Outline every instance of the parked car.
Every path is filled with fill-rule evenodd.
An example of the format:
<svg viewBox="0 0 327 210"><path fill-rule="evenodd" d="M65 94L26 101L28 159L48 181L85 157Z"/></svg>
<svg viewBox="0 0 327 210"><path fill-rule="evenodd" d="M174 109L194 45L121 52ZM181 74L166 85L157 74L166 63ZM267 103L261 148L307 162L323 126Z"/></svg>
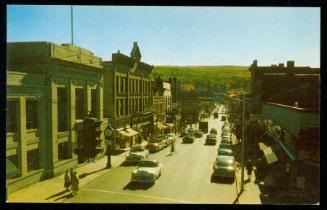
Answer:
<svg viewBox="0 0 327 210"><path fill-rule="evenodd" d="M149 156L149 152L145 147L141 145L139 145L131 147L129 154L126 154L126 157L125 162L130 163L136 163L142 160L147 158Z"/></svg>
<svg viewBox="0 0 327 210"><path fill-rule="evenodd" d="M221 136L221 138L226 138L230 139L230 134L226 133L222 133Z"/></svg>
<svg viewBox="0 0 327 210"><path fill-rule="evenodd" d="M207 135L206 140L206 144L209 145L216 145L217 140L216 135L212 134L208 134L210 135Z"/></svg>
<svg viewBox="0 0 327 210"><path fill-rule="evenodd" d="M228 138L222 138L220 142L220 143L227 144L232 144L231 140Z"/></svg>
<svg viewBox="0 0 327 210"><path fill-rule="evenodd" d="M216 158L216 159L213 166L213 172L212 176L215 177L219 177L230 178L233 182L235 179L235 169L236 165L235 164L235 160L234 156L218 155Z"/></svg>
<svg viewBox="0 0 327 210"><path fill-rule="evenodd" d="M222 143L222 141L219 145L219 149L220 148L232 149L232 145L229 143Z"/></svg>
<svg viewBox="0 0 327 210"><path fill-rule="evenodd" d="M202 130L196 130L195 133L195 137L197 138L201 138L203 135L201 131Z"/></svg>
<svg viewBox="0 0 327 210"><path fill-rule="evenodd" d="M226 121L226 116L221 116L221 121Z"/></svg>
<svg viewBox="0 0 327 210"><path fill-rule="evenodd" d="M193 128L187 128L186 131L188 133L194 134L195 133L195 129Z"/></svg>
<svg viewBox="0 0 327 210"><path fill-rule="evenodd" d="M223 155L229 156L233 156L233 152L232 149L222 148L218 148L218 156Z"/></svg>
<svg viewBox="0 0 327 210"><path fill-rule="evenodd" d="M183 143L193 143L194 141L194 136L192 134L188 133L183 139Z"/></svg>
<svg viewBox="0 0 327 210"><path fill-rule="evenodd" d="M217 129L213 128L211 128L210 133L210 134L214 134L217 135Z"/></svg>
<svg viewBox="0 0 327 210"><path fill-rule="evenodd" d="M161 141L163 140L158 138L152 138L154 139L150 139L147 144L146 147L149 151L150 152L156 152L164 148L165 146L165 142Z"/></svg>
<svg viewBox="0 0 327 210"><path fill-rule="evenodd" d="M133 170L131 177L131 182L151 183L154 184L161 174L162 168L162 164L158 162L160 161L154 160L145 160L141 161L135 170Z"/></svg>
<svg viewBox="0 0 327 210"><path fill-rule="evenodd" d="M219 115L218 116L218 112L214 112L216 113L213 113L215 119L217 119Z"/></svg>

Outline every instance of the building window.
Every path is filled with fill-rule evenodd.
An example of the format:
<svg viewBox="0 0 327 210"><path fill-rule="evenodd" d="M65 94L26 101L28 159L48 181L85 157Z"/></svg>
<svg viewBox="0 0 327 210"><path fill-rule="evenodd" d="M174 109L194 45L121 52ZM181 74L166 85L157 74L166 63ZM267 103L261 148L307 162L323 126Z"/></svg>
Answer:
<svg viewBox="0 0 327 210"><path fill-rule="evenodd" d="M37 129L38 127L38 101L36 100L27 100L26 103L26 128L29 129Z"/></svg>
<svg viewBox="0 0 327 210"><path fill-rule="evenodd" d="M58 126L58 132L68 131L68 123L67 119L68 113L67 114L68 105L67 96L67 92L66 88L60 87L58 88L57 89L57 114L58 122L57 120Z"/></svg>
<svg viewBox="0 0 327 210"><path fill-rule="evenodd" d="M128 112L128 99L125 99L125 113L127 116Z"/></svg>
<svg viewBox="0 0 327 210"><path fill-rule="evenodd" d="M123 93L124 91L124 78L122 77L120 77L120 92Z"/></svg>
<svg viewBox="0 0 327 210"><path fill-rule="evenodd" d="M139 102L139 107L140 111L143 111L142 103L142 99L140 97Z"/></svg>
<svg viewBox="0 0 327 210"><path fill-rule="evenodd" d="M68 146L68 142L62 142L64 143L59 143L58 146L58 159L61 160L65 160L70 158L69 155Z"/></svg>
<svg viewBox="0 0 327 210"><path fill-rule="evenodd" d="M125 93L128 93L128 81L127 76L124 81L125 81Z"/></svg>
<svg viewBox="0 0 327 210"><path fill-rule="evenodd" d="M119 93L119 78L120 77L116 76L116 93Z"/></svg>
<svg viewBox="0 0 327 210"><path fill-rule="evenodd" d="M9 132L16 132L17 130L17 101L9 101L11 100L7 101L6 114L6 131Z"/></svg>
<svg viewBox="0 0 327 210"><path fill-rule="evenodd" d="M76 88L75 90L76 106L75 104L76 108L76 119L83 119L84 117L84 89L80 88Z"/></svg>
<svg viewBox="0 0 327 210"><path fill-rule="evenodd" d="M120 109L119 107L120 111L120 115L124 115L124 103L123 105L124 100L122 99L118 100L120 101Z"/></svg>
<svg viewBox="0 0 327 210"><path fill-rule="evenodd" d="M96 89L91 89L91 115L94 117L98 116L97 115L97 94Z"/></svg>
<svg viewBox="0 0 327 210"><path fill-rule="evenodd" d="M119 99L116 99L116 116L119 116Z"/></svg>
<svg viewBox="0 0 327 210"><path fill-rule="evenodd" d="M40 168L40 164L39 149L33 149L35 150L31 150L27 152L27 166L28 172L35 170L41 169Z"/></svg>

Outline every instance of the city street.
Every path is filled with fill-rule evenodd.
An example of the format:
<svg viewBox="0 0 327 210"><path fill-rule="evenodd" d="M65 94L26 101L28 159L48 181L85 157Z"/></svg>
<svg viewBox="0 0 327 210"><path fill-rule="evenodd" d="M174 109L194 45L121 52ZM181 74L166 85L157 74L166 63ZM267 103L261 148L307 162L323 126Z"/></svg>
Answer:
<svg viewBox="0 0 327 210"><path fill-rule="evenodd" d="M65 200L66 203L204 203L227 204L231 204L237 196L236 182L232 183L211 183L212 166L217 154L217 149L220 139L218 138L218 143L214 146L210 146L204 145L206 136L204 134L202 138L197 138L193 144L183 144L180 137L175 144L176 152L171 156L169 155L170 151L169 147L156 153L150 155L150 158L159 160L163 165L162 174L154 185L150 186L134 184L130 184L131 173L136 166L126 166L122 165L85 186L80 190L77 196ZM220 134L222 121L215 119L209 119L209 130L214 127L218 130L218 137Z"/></svg>

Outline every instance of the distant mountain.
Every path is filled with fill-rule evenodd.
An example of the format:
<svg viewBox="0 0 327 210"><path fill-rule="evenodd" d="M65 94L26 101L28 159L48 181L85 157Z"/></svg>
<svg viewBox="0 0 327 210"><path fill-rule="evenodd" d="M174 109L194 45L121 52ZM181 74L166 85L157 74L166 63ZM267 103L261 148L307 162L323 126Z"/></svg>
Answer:
<svg viewBox="0 0 327 210"><path fill-rule="evenodd" d="M154 78L159 76L165 80L168 80L169 77L175 77L180 80L182 84L181 89L185 92L193 92L191 91L202 92L212 90L218 92L228 93L232 94L236 94L244 91L249 92L250 88L250 74L248 66L155 66L152 75Z"/></svg>

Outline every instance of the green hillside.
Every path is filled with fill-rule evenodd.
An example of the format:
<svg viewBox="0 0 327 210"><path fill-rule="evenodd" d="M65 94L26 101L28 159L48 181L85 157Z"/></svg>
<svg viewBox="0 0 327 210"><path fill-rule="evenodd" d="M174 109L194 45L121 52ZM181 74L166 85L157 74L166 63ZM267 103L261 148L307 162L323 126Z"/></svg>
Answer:
<svg viewBox="0 0 327 210"><path fill-rule="evenodd" d="M209 88L217 91L234 93L241 92L245 89L245 91L249 91L250 85L250 73L248 69L250 67L242 66L155 66L152 76L155 77L161 76L160 77L166 80L170 77L174 76L181 81L182 85L182 91L205 91Z"/></svg>

